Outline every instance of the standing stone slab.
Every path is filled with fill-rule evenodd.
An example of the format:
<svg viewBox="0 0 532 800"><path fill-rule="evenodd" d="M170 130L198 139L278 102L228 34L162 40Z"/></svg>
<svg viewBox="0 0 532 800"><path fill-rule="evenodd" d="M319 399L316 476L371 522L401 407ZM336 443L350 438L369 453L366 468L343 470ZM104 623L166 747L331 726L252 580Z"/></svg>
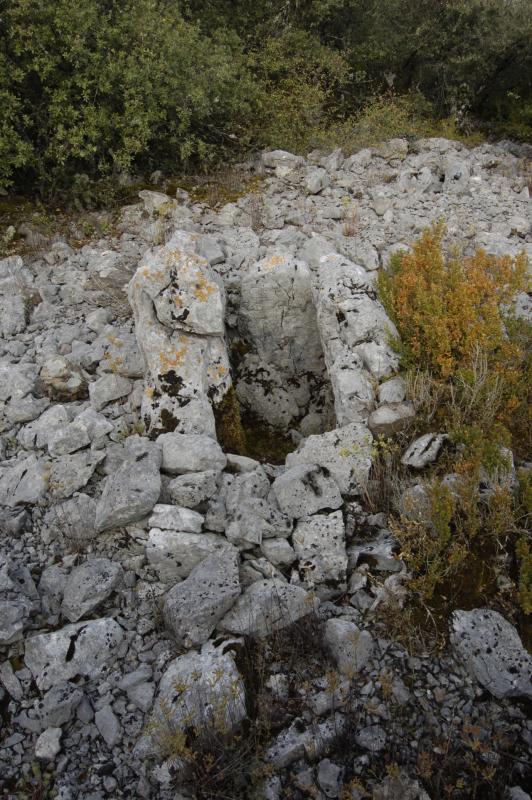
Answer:
<svg viewBox="0 0 532 800"><path fill-rule="evenodd" d="M224 330L225 296L222 284L212 271L207 260L197 256L198 236L178 231L165 246L151 249L144 257L129 286L129 299L134 313L137 341L146 365L146 387L142 403L142 414L149 434L170 432L215 434L214 415L210 403L221 400L231 384L228 357L223 338Z"/></svg>

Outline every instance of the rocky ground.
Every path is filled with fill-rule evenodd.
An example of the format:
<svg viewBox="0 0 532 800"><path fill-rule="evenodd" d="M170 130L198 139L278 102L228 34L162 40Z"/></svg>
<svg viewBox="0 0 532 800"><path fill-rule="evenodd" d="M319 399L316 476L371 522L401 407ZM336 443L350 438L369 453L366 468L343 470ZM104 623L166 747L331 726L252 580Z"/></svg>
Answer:
<svg viewBox="0 0 532 800"><path fill-rule="evenodd" d="M352 156L311 154L307 160L276 150L248 169L262 180L236 202L214 210L179 190L176 197L144 190L137 205L126 206L107 237L75 250L59 238L40 256L0 260L0 795L5 797L112 798L390 798L529 798L532 733L526 702L532 700L531 661L512 625L496 612L482 609L454 613L448 647L438 652L410 652L387 638L375 621L376 611L393 596L400 603L406 573L383 513L370 514L360 498L371 467L374 437L402 429L414 416L387 335L394 328L375 295L375 275L396 249L405 249L430 222L444 217L451 237L495 253L532 252L530 199L523 166L526 152L509 143L468 148L437 138L416 143L396 140ZM285 463L272 464L222 449L216 438L217 425L230 430L236 399L257 418L275 427L291 443ZM437 455L442 439L431 435L411 445L403 460L415 476ZM519 297L520 313L528 313L529 298Z"/></svg>

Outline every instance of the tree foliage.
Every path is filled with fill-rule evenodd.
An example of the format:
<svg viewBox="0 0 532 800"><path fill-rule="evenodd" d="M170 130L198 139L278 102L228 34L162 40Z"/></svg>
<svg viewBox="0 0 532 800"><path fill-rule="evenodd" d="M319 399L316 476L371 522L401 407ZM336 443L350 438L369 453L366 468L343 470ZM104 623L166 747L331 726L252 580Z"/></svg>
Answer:
<svg viewBox="0 0 532 800"><path fill-rule="evenodd" d="M324 131L340 131L366 107L370 99L393 89L397 96L418 97L434 116L485 117L496 132L530 139L532 128L532 55L529 45L532 29L528 0L255 0L83 0L4 0L0 17L0 185L52 191L70 184L80 173L95 178L156 167L176 171L186 165L204 165L264 144L304 149L327 140Z"/></svg>

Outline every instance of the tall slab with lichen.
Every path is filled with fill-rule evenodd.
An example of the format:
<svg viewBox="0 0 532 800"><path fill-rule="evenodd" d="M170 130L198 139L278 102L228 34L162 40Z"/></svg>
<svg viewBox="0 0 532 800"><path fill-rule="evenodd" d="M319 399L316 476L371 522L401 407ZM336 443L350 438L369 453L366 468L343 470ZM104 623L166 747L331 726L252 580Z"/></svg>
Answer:
<svg viewBox="0 0 532 800"><path fill-rule="evenodd" d="M176 232L166 245L147 250L130 284L128 294L134 314L137 340L146 364L145 388L142 404L142 415L148 433L154 436L164 432L205 433L215 437L214 415L211 404L220 402L231 385L229 365L224 336L225 292L222 283L213 273L207 260L197 254L198 237L190 233Z"/></svg>

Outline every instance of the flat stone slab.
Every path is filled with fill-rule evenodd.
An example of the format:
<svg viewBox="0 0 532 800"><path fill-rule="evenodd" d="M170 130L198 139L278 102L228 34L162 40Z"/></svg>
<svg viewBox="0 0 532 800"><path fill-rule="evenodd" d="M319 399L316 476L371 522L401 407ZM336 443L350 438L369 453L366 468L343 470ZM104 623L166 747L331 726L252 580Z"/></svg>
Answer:
<svg viewBox="0 0 532 800"><path fill-rule="evenodd" d="M32 673L39 688L45 689L73 678L77 675L95 676L113 659L124 637L123 631L119 624L108 617L96 620L72 624L52 633L39 635L28 638L25 645L25 663Z"/></svg>
<svg viewBox="0 0 532 800"><path fill-rule="evenodd" d="M493 695L500 699L508 697L526 697L532 700L532 657L524 648L516 629L497 612L487 609L475 609L470 611L455 611L451 619L451 642L455 651L464 663L470 674Z"/></svg>

